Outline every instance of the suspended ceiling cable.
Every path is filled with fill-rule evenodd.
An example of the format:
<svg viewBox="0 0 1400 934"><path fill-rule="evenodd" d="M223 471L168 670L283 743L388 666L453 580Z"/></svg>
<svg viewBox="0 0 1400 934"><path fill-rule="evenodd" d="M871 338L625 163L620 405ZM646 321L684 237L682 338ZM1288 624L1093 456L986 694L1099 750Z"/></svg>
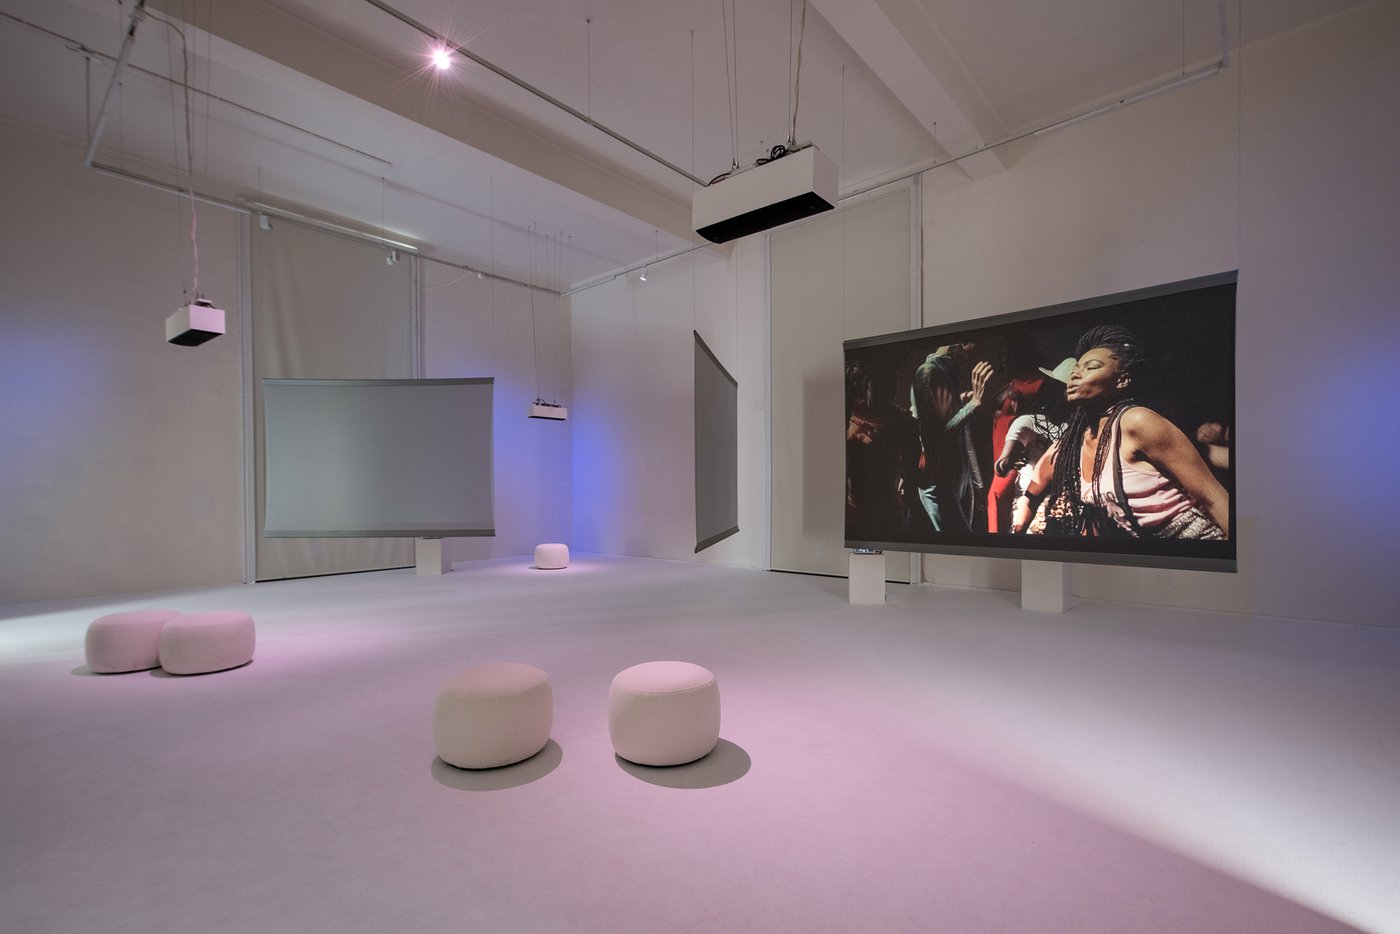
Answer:
<svg viewBox="0 0 1400 934"><path fill-rule="evenodd" d="M731 162L731 173L739 170L737 141L738 131L736 91L737 74L737 31L735 35L733 58L731 61L730 37L731 25L731 12L726 0L721 0L722 25L725 59L725 73L727 85L727 98L732 157Z"/></svg>
<svg viewBox="0 0 1400 934"><path fill-rule="evenodd" d="M702 186L705 182L661 156L643 147L537 87L527 82L409 16L380 0L364 0L372 5L440 44L446 51L458 54L566 113L663 166Z"/></svg>
<svg viewBox="0 0 1400 934"><path fill-rule="evenodd" d="M192 110L189 93L190 83L190 69L188 44L184 32L163 16L149 14L177 35L180 41L182 78L186 175L189 185L189 202L191 218L190 234L192 273L191 295L195 302L203 298L199 290L199 267L196 200L193 196L194 178L194 165L192 145ZM177 185L179 180L177 166L176 173ZM178 167L178 158L174 161Z"/></svg>
<svg viewBox="0 0 1400 934"><path fill-rule="evenodd" d="M530 294L530 311L533 359L535 374L536 403L543 403L541 388L539 338L537 329L535 294L533 289ZM534 276L536 272L536 266L535 257L537 236L535 232L535 225L531 224L527 242L527 252L530 275Z"/></svg>
<svg viewBox="0 0 1400 934"><path fill-rule="evenodd" d="M797 118L800 101L800 82L803 46L805 35L805 22L807 10L807 0L802 0L802 10L799 28L796 58L796 72L792 92L793 101L791 127L788 137L788 149L796 148L796 138Z"/></svg>

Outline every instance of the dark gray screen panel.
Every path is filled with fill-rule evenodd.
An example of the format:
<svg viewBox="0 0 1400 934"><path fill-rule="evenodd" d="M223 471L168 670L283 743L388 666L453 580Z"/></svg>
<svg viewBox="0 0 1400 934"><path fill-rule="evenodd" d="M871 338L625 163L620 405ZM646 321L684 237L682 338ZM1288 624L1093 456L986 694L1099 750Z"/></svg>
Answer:
<svg viewBox="0 0 1400 934"><path fill-rule="evenodd" d="M265 537L494 536L492 457L492 378L419 380L263 380L265 414L266 500Z"/></svg>
<svg viewBox="0 0 1400 934"><path fill-rule="evenodd" d="M695 332L694 366L696 535L698 552L738 532L738 469L737 382L718 361L699 335Z"/></svg>

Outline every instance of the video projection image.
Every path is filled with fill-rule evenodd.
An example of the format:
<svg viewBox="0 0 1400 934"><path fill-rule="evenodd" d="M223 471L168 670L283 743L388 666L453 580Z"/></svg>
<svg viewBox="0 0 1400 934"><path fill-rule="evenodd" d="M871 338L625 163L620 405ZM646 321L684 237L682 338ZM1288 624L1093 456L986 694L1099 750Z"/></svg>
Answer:
<svg viewBox="0 0 1400 934"><path fill-rule="evenodd" d="M1235 571L1235 271L1198 279L962 323L855 340L844 343L846 402L846 547L1225 571Z"/></svg>
<svg viewBox="0 0 1400 934"><path fill-rule="evenodd" d="M266 502L263 536L270 538L423 537L493 536L493 381L491 377L450 379L370 380L264 379Z"/></svg>

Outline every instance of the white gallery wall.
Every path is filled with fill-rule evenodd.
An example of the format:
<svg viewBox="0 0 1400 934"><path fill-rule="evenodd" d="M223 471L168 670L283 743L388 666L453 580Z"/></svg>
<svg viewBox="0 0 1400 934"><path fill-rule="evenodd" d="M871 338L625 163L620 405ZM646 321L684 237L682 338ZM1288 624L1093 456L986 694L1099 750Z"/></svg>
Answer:
<svg viewBox="0 0 1400 934"><path fill-rule="evenodd" d="M206 204L198 207L200 290L228 313L229 334L195 348L165 343L164 318L175 310L191 277L188 209L174 196L85 170L80 146L0 125L0 194L8 211L0 232L0 511L0 604L234 583L244 580L244 369L239 214ZM539 541L570 540L570 425L526 419L526 407L536 396L535 341L550 379L568 389L568 302L537 297L533 335L529 293L521 287L462 277L461 270L424 261L420 301L423 376L495 376L495 539L453 539L449 546L453 560L530 553Z"/></svg>
<svg viewBox="0 0 1400 934"><path fill-rule="evenodd" d="M632 273L572 295L574 404L572 408L574 548L584 551L765 567L767 550L767 417L766 246L762 237L750 237L725 250L700 250L649 268L646 283ZM738 533L695 555L694 387L692 330L697 332L738 384Z"/></svg>
<svg viewBox="0 0 1400 934"><path fill-rule="evenodd" d="M243 428L238 215L205 205L199 208L200 290L228 313L229 334L198 348L177 347L164 342L164 320L182 302L182 287L191 282L188 202L83 169L83 148L0 126L0 201L6 208L0 231L0 478L0 604L240 581L243 574Z"/></svg>
<svg viewBox="0 0 1400 934"><path fill-rule="evenodd" d="M963 320L1238 269L1236 458L1240 571L1237 575L1077 566L1072 575L1076 594L1111 600L1394 625L1400 594L1392 536L1400 525L1400 503L1379 471L1400 452L1389 402L1400 390L1400 184L1395 157L1400 141L1400 3L1384 1L1242 50L1221 76L1011 148L1008 171L974 182L949 169L925 174L924 323ZM926 572L936 581L1015 589L1019 568L1013 562L927 557Z"/></svg>

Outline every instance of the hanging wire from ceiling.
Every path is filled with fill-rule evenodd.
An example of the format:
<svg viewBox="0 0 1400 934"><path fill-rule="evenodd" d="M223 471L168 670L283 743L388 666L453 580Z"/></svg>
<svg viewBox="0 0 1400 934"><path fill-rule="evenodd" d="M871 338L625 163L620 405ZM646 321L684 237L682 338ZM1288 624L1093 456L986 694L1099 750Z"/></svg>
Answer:
<svg viewBox="0 0 1400 934"><path fill-rule="evenodd" d="M193 133L192 129L193 115L190 94L190 67L188 43L184 32L174 23L162 15L148 10L147 15L164 25L178 37L180 42L182 78L180 84L183 96L183 113L186 173L188 183L190 219L190 233L192 276L191 294L192 300L197 302L203 299L199 285L198 223L194 185ZM179 182L178 155L175 161L177 188ZM172 120L175 109L172 105Z"/></svg>
<svg viewBox="0 0 1400 934"><path fill-rule="evenodd" d="M535 379L536 403L543 403L541 377L535 289L531 289L529 294L532 344ZM537 278L537 245L538 237L537 224L532 223L527 230L527 263L531 279Z"/></svg>
<svg viewBox="0 0 1400 934"><path fill-rule="evenodd" d="M555 321L555 345L557 349L556 370L556 395L554 401L559 404L567 404L567 382L564 375L563 356L570 346L565 335L561 334L564 328L566 317L563 293L555 293L556 314ZM561 258L559 274L564 277L563 281L572 282L573 264L572 235L568 235L567 244L562 230L559 235Z"/></svg>
<svg viewBox="0 0 1400 934"><path fill-rule="evenodd" d="M1180 73L1185 75L1187 64L1187 24L1186 1L1182 0L1181 9L1181 66Z"/></svg>
<svg viewBox="0 0 1400 934"><path fill-rule="evenodd" d="M739 170L738 151L737 83L737 11L733 9L734 0L721 0L722 26L724 41L725 63L729 125L731 140L731 167L729 172L717 176L710 184ZM732 52L730 40L731 29L735 32Z"/></svg>
<svg viewBox="0 0 1400 934"><path fill-rule="evenodd" d="M807 0L802 0L802 9L798 35L795 76L791 93L792 105L791 124L787 142L789 150L794 149L797 143L796 134L798 110L800 103L800 84L803 48L805 36L805 24L807 9Z"/></svg>
<svg viewBox="0 0 1400 934"><path fill-rule="evenodd" d="M732 6L735 0L721 0L722 14L725 40L726 76L729 87L729 103L732 159L730 169L711 179L709 184L714 184L738 172L740 168L738 157L738 119L737 115L738 93L737 62L737 15ZM791 49L791 21L789 25L789 72L793 77L788 89L791 108L789 131L785 143L774 144L765 155L755 160L754 167L760 166L797 151L799 147L796 138L797 117L800 98L800 80L807 5L807 0L803 0L797 42L795 76L793 72ZM731 31L734 37L734 45L730 44Z"/></svg>

